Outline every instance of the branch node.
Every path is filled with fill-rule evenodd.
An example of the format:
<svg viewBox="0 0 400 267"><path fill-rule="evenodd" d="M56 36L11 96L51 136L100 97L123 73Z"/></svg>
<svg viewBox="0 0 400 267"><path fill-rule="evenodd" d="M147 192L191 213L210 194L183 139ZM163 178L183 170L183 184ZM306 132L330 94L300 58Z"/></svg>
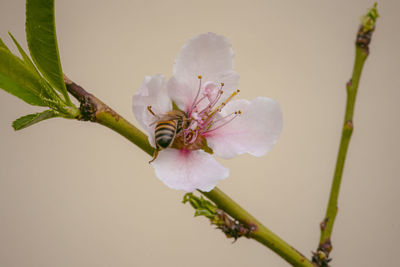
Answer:
<svg viewBox="0 0 400 267"><path fill-rule="evenodd" d="M352 79L350 79L346 84L346 87L349 91L352 87L353 83L352 84Z"/></svg>
<svg viewBox="0 0 400 267"><path fill-rule="evenodd" d="M88 121L95 122L99 120L99 113L107 113L111 115L117 122L120 118L119 114L117 113L104 103L96 97L85 90L83 88L72 81L64 74L64 81L66 85L68 92L72 94L80 103L80 107L81 115L78 119L84 121Z"/></svg>
<svg viewBox="0 0 400 267"><path fill-rule="evenodd" d="M320 243L318 248L316 252L312 252L312 262L316 264L316 266L321 267L329 267L329 262L333 259L329 258L329 255L332 250L332 245L330 239L328 238L322 243Z"/></svg>
<svg viewBox="0 0 400 267"><path fill-rule="evenodd" d="M356 46L360 47L363 51L364 53L368 55L369 53L369 45L371 41L372 33L375 27L374 26L371 30L365 31L365 30L363 26L360 26L359 30L357 34L356 41Z"/></svg>
<svg viewBox="0 0 400 267"><path fill-rule="evenodd" d="M85 95L80 102L80 109L82 117L81 116L80 120L87 121L95 122L96 120L97 106L96 104L92 99L93 96L87 95Z"/></svg>
<svg viewBox="0 0 400 267"><path fill-rule="evenodd" d="M349 130L352 131L354 127L353 122L352 120L348 120L348 122L347 120L344 126L345 130Z"/></svg>
<svg viewBox="0 0 400 267"><path fill-rule="evenodd" d="M216 219L212 220L211 223L217 225L217 228L224 232L227 238L234 238L234 242L239 238L243 236L249 238L251 233L257 230L257 226L253 224L246 224L242 223L237 220L231 218L222 210L217 208L216 211Z"/></svg>
<svg viewBox="0 0 400 267"><path fill-rule="evenodd" d="M329 219L329 218L326 217L320 224L320 227L321 231L324 231L326 228L327 223Z"/></svg>
<svg viewBox="0 0 400 267"><path fill-rule="evenodd" d="M375 29L375 27L376 21L379 16L377 9L377 3L375 3L373 7L362 17L361 18L361 24L357 34L356 41L356 46L360 47L363 52L367 55L369 54L369 46L371 39L372 33Z"/></svg>

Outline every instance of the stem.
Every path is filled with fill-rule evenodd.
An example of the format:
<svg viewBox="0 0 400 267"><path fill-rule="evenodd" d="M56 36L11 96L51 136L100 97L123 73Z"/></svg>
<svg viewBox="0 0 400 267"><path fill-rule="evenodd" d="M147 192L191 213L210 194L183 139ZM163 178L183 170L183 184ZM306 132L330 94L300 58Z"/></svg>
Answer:
<svg viewBox="0 0 400 267"><path fill-rule="evenodd" d="M352 79L347 84L347 99L346 110L340 145L333 179L331 189L328 205L324 222L321 228L321 232L320 243L324 243L330 238L337 211L337 205L340 188L347 152L353 129L353 115L359 80L360 79L361 71L367 56L358 46L356 49L356 59L355 61Z"/></svg>
<svg viewBox="0 0 400 267"><path fill-rule="evenodd" d="M329 258L329 254L332 250L331 237L334 223L338 210L338 199L345 161L349 144L353 130L353 117L357 92L362 71L365 61L369 54L369 44L371 40L372 33L375 27L375 22L378 15L375 4L373 8L362 18L362 24L358 32L355 44L356 48L355 59L352 76L348 83L346 84L347 94L347 100L341 139L334 175L331 187L330 195L325 217L320 226L321 230L320 241L316 254L315 252L312 260L320 266L328 266Z"/></svg>
<svg viewBox="0 0 400 267"><path fill-rule="evenodd" d="M149 144L147 136L137 128L121 116L98 98L86 91L80 86L71 81L68 77L64 75L64 80L68 90L81 104L80 106L81 114L76 118L80 120L96 122L107 127L123 136L146 152L148 154L152 156L154 152L154 148Z"/></svg>
<svg viewBox="0 0 400 267"><path fill-rule="evenodd" d="M154 152L154 148L149 144L147 136L100 100L64 76L68 91L81 103L80 107L81 115L76 119L96 122L105 126L127 138L130 141L138 146L148 154L152 156ZM200 192L215 203L219 208L223 210L235 219L244 223L252 230L249 237L254 239L271 249L279 255L293 266L310 267L315 266L309 261L303 255L288 244L268 229L250 214L219 189L216 186L211 192Z"/></svg>
<svg viewBox="0 0 400 267"><path fill-rule="evenodd" d="M221 209L237 220L249 226L251 230L249 237L254 239L272 250L293 266L306 266L310 267L315 266L299 252L263 225L259 221L223 192L219 188L215 187L212 191L208 192L199 191L216 204Z"/></svg>
<svg viewBox="0 0 400 267"><path fill-rule="evenodd" d="M121 116L117 118L112 113L108 112L99 112L97 116L97 122L103 125L120 134L139 147L149 155L153 155L154 151L154 148L150 146L148 141L148 137L142 132Z"/></svg>

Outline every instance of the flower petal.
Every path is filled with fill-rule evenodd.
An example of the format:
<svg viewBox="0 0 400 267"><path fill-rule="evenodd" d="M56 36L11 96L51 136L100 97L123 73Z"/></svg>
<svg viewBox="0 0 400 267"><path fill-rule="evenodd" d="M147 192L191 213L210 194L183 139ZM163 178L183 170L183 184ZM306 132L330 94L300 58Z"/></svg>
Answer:
<svg viewBox="0 0 400 267"><path fill-rule="evenodd" d="M216 161L214 157L202 150L196 150L192 151L186 150L166 149L159 152L157 159L151 163L155 169L156 176L169 187L178 190L183 190L187 192L191 192L197 189L208 192L213 189L219 180L224 179L229 176L229 170Z"/></svg>
<svg viewBox="0 0 400 267"><path fill-rule="evenodd" d="M148 111L147 107L151 105L153 112L157 115L162 115L171 110L172 110L172 104L171 100L168 95L166 89L166 83L165 78L162 74L158 74L153 76L146 76L144 82L140 87L138 91L133 97L133 112L137 120L140 124L147 132L149 135L149 141L152 146L155 147L154 138L154 128L156 126L151 124L158 119Z"/></svg>
<svg viewBox="0 0 400 267"><path fill-rule="evenodd" d="M190 108L197 93L199 88L198 74L202 76L203 84L207 82L224 83L224 90L227 96L237 88L239 77L237 73L233 71L234 60L234 54L230 43L225 37L214 33L206 33L195 37L189 40L181 49L174 64L174 72L173 76L168 83L168 91L171 97L180 108L186 111Z"/></svg>
<svg viewBox="0 0 400 267"><path fill-rule="evenodd" d="M264 97L258 97L251 101L243 100L236 100L230 102L222 109L221 116L229 114L235 111L241 110L242 114L234 119L229 123L216 130L205 133L208 145L211 147L216 155L223 158L230 158L244 153L248 153L255 156L263 156L271 149L276 142L282 130L282 113L278 102L272 99Z"/></svg>

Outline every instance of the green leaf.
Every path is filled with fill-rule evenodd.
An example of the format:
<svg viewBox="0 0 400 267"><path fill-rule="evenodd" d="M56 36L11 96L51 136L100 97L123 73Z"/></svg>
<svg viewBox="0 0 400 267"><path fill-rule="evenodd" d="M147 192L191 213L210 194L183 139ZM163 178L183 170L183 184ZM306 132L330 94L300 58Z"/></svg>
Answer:
<svg viewBox="0 0 400 267"><path fill-rule="evenodd" d="M62 93L63 96L68 105L72 104L69 98L64 81L59 55L55 26L54 7L54 0L26 0L26 27L27 41L31 56L36 65L42 74L49 82L52 86Z"/></svg>
<svg viewBox="0 0 400 267"><path fill-rule="evenodd" d="M42 100L41 98L29 91L23 88L12 80L0 73L0 88L4 89L7 92L23 100L27 103L31 105L43 106L47 106L46 105Z"/></svg>
<svg viewBox="0 0 400 267"><path fill-rule="evenodd" d="M37 75L37 77L41 82L42 86L46 92L49 98L53 99L57 101L61 100L59 95L55 92L51 85L43 78L29 57L25 52L17 41L11 33L9 31L9 34L17 48L22 57L25 64L31 71L33 73Z"/></svg>
<svg viewBox="0 0 400 267"><path fill-rule="evenodd" d="M2 40L0 37L0 48L2 48L8 51L10 51L3 41Z"/></svg>
<svg viewBox="0 0 400 267"><path fill-rule="evenodd" d="M375 3L373 7L370 9L369 10L365 16L361 17L361 22L364 31L371 31L374 29L376 21L379 16L377 9L377 3Z"/></svg>
<svg viewBox="0 0 400 267"><path fill-rule="evenodd" d="M51 118L60 116L54 111L52 110L47 110L45 111L40 113L30 114L19 118L12 123L12 127L16 130L20 130L30 126L41 121Z"/></svg>
<svg viewBox="0 0 400 267"><path fill-rule="evenodd" d="M191 193L186 193L188 194L185 194L182 202L185 203L189 202L191 205L195 210L195 215L193 216L204 216L210 219L214 219L216 215L216 206L209 201L205 199L201 196L200 198L196 196Z"/></svg>
<svg viewBox="0 0 400 267"><path fill-rule="evenodd" d="M184 204L190 200L191 197L192 199L193 194L191 193L186 193L183 198L182 203L184 203Z"/></svg>
<svg viewBox="0 0 400 267"><path fill-rule="evenodd" d="M198 210L197 208L194 215L195 217L200 216L204 216L208 218L213 219L215 217L215 213L213 213L208 210L204 208L199 208Z"/></svg>
<svg viewBox="0 0 400 267"><path fill-rule="evenodd" d="M39 74L36 68L31 60L25 52L17 41L11 33L9 31L9 34L17 48L22 57L24 62L25 62L26 66L30 68L32 71L33 72L37 72L35 73Z"/></svg>
<svg viewBox="0 0 400 267"><path fill-rule="evenodd" d="M26 67L22 60L3 48L0 48L0 87L6 91L16 96L31 105L46 106L42 92L42 86L36 75L32 73L30 69Z"/></svg>

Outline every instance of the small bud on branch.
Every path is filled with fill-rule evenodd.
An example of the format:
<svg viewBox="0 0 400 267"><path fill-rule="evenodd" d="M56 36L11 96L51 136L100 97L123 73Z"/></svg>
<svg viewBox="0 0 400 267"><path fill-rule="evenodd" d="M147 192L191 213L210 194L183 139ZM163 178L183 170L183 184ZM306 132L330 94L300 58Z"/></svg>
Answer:
<svg viewBox="0 0 400 267"><path fill-rule="evenodd" d="M232 218L222 210L218 208L213 204L209 201L205 199L201 196L200 198L196 196L192 193L188 193L184 195L183 203L189 202L195 210L194 216L204 216L210 219L211 224L216 225L218 229L225 233L227 238L234 238L234 241L243 236L249 238L252 231L253 231L257 228L254 226L249 226L236 220Z"/></svg>

